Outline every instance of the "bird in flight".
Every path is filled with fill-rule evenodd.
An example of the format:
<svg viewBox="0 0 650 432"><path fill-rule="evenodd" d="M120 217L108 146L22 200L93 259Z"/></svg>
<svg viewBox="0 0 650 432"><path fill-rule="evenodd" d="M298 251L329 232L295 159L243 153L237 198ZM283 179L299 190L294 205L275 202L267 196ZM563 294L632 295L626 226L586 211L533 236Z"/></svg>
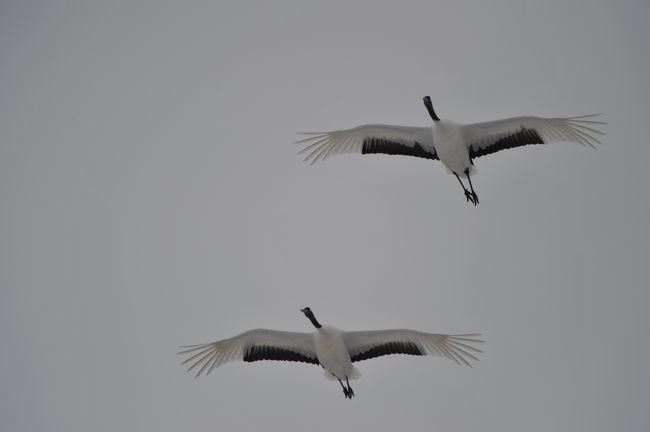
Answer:
<svg viewBox="0 0 650 432"><path fill-rule="evenodd" d="M350 129L327 132L301 133L310 136L295 142L306 146L297 154L306 154L304 160L313 164L335 154L346 153L405 155L441 161L458 180L462 187L467 201L476 206L479 202L470 177L474 170L474 159L486 155L503 150L531 144L545 144L553 142L573 142L594 148L600 142L594 135L605 135L594 127L607 123L595 119L601 114L562 118L546 118L530 116L521 116L486 122L469 124L462 124L440 118L436 115L429 96L424 96L424 103L433 121L433 127L413 127L376 124L363 125ZM466 178L469 185L468 189L460 178Z"/></svg>
<svg viewBox="0 0 650 432"><path fill-rule="evenodd" d="M320 324L309 306L300 310L311 322L317 330L312 333L290 332L267 329L256 329L247 331L234 337L205 344L185 346L178 354L190 356L181 364L190 364L188 372L196 369L196 378L204 373L209 374L214 368L231 361L240 360L251 362L266 360L288 361L309 363L322 366L327 379L338 380L343 390L344 396L351 399L355 394L348 381L360 378L360 373L353 363L372 358L393 354L404 354L418 356L436 356L445 357L459 364L470 366L469 360L479 361L475 355L482 352L473 345L484 342L478 339L479 334L446 335L399 329L348 332Z"/></svg>

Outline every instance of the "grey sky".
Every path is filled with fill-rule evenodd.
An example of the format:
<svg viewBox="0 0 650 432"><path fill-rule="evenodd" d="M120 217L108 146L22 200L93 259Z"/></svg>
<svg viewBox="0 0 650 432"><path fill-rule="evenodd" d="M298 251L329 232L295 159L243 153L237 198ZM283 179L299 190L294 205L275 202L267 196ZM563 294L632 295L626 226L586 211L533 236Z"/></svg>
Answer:
<svg viewBox="0 0 650 432"><path fill-rule="evenodd" d="M648 258L650 252L647 120L650 104L650 58L648 54L650 1L516 1L434 2L303 2L3 1L0 7L0 354L0 429L8 431L227 430L300 430L327 431L349 429L390 431L426 427L441 431L648 430L650 381ZM342 155L310 167L296 154L296 131L340 129L373 122L418 126L431 124L421 99L428 93L439 116L469 123L522 114L553 116L605 113L604 145L595 151L568 144L529 147L480 158L474 184L482 201L476 209L466 203L455 179L437 162L402 157ZM297 309L310 305L321 321L349 330L400 327L439 332L483 332L486 352L472 370L441 359L387 357L358 364L363 375L350 402L314 366L277 363L229 364L196 381L178 365L177 346L228 337L256 326L310 332L310 324Z"/></svg>

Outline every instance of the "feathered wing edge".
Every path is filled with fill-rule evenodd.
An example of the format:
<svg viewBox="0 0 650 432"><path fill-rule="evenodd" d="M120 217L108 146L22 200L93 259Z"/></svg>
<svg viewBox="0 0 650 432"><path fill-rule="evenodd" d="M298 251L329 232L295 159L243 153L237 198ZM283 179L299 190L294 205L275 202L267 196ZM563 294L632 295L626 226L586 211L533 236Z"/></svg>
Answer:
<svg viewBox="0 0 650 432"><path fill-rule="evenodd" d="M596 148L596 144L602 144L595 135L606 135L595 127L599 125L605 125L606 122L592 119L602 114L590 114L590 115L561 118L517 117L489 122L470 124L464 126L471 157L479 157L506 149L532 144L541 144L553 142L575 142L581 145Z"/></svg>
<svg viewBox="0 0 650 432"><path fill-rule="evenodd" d="M286 332L266 329L254 329L231 338L203 344L183 346L177 354L182 355L191 355L180 364L189 364L188 372L198 368L195 378L204 373L207 375L211 373L213 369L231 361L239 360L244 361L272 360L287 361L293 361L318 364L313 336L309 333Z"/></svg>
<svg viewBox="0 0 650 432"><path fill-rule="evenodd" d="M479 361L477 355L483 351L472 345L484 343L479 334L464 334L448 335L418 332L413 330L397 330L364 331L344 333L344 339L350 351L353 362L386 355L397 354L424 355L446 357L458 364L463 364L471 367L470 360Z"/></svg>
<svg viewBox="0 0 650 432"><path fill-rule="evenodd" d="M209 343L196 345L180 346L184 349L176 354L183 355L192 354L180 364L184 365L189 363L190 365L186 372L190 372L200 366L195 375L196 378L203 373L210 374L214 368L230 361L243 359L243 347L229 348L223 345L225 341L218 341Z"/></svg>
<svg viewBox="0 0 650 432"><path fill-rule="evenodd" d="M463 364L469 367L472 367L469 360L479 361L479 359L471 353L478 354L483 353L483 351L469 344L485 343L484 341L476 338L481 336L481 334L461 334L459 335L444 335L438 344L435 344L423 342L428 351L429 355L437 355L448 358L459 365Z"/></svg>
<svg viewBox="0 0 650 432"><path fill-rule="evenodd" d="M552 127L543 125L538 128L543 138L550 137L549 141L569 141L576 142L584 146L588 146L594 149L596 144L602 145L595 135L605 135L605 133L591 126L602 125L608 124L605 121L590 120L603 114L600 113L566 118L554 120L565 121L566 129Z"/></svg>
<svg viewBox="0 0 650 432"><path fill-rule="evenodd" d="M366 153L364 146L375 147L367 152L375 153L399 154L436 159L437 158L431 139L427 134L430 134L430 128L371 124L350 129L326 132L301 132L302 135L311 135L308 137L297 141L294 143L307 145L297 153L301 155L306 154L304 161L313 164L335 154L350 153Z"/></svg>

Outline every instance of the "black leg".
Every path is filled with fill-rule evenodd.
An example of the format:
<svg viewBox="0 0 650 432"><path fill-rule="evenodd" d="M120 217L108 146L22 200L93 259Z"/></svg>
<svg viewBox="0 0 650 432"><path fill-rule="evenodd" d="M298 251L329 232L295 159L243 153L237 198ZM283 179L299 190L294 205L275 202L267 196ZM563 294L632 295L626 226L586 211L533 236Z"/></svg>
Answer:
<svg viewBox="0 0 650 432"><path fill-rule="evenodd" d="M469 169L466 169L465 173L467 177L470 187L472 196L473 198L472 200L475 206L479 203L478 197L473 188L469 171Z"/></svg>
<svg viewBox="0 0 650 432"><path fill-rule="evenodd" d="M349 383L349 380L347 376L346 377L346 382L348 389L349 394L351 399L354 395L354 392Z"/></svg>
<svg viewBox="0 0 650 432"><path fill-rule="evenodd" d="M459 176L454 172L454 174L458 180L462 187L466 198L468 202L472 202L475 206L476 204L475 200L474 202L474 197L470 191L466 189Z"/></svg>
<svg viewBox="0 0 650 432"><path fill-rule="evenodd" d="M343 390L344 394L345 397L351 399L353 395L352 393L351 395L351 389L349 389L348 390L349 384L347 388L337 376L337 378Z"/></svg>

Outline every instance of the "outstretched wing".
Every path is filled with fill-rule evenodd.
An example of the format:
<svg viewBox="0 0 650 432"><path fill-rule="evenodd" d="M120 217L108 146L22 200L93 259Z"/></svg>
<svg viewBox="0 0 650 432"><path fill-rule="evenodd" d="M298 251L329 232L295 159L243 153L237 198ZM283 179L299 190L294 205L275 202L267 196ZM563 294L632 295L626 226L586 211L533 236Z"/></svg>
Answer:
<svg viewBox="0 0 650 432"><path fill-rule="evenodd" d="M309 161L313 164L330 156L342 153L351 153L366 154L381 153L395 155L404 155L432 159L438 159L433 145L431 128L425 127L409 127L376 124L360 126L352 129L319 133L305 133L311 136L295 143L307 145L297 154L306 154L305 161Z"/></svg>
<svg viewBox="0 0 650 432"><path fill-rule="evenodd" d="M439 356L448 358L459 364L470 366L469 359L479 361L475 354L483 352L472 345L484 342L476 338L480 334L447 335L421 332L412 330L396 329L394 330L362 331L348 332L343 333L343 338L351 356L353 362L391 354L402 354L422 356Z"/></svg>
<svg viewBox="0 0 650 432"><path fill-rule="evenodd" d="M462 132L469 149L470 158L478 157L497 152L501 150L533 144L544 144L554 142L574 142L594 148L600 142L594 135L604 135L604 133L594 128L594 126L606 124L605 122L594 120L599 114L566 118L544 118L528 116L511 118L488 122L469 124L462 126Z"/></svg>
<svg viewBox="0 0 650 432"><path fill-rule="evenodd" d="M292 361L319 364L316 354L315 344L313 335L308 333L287 332L265 329L255 329L243 333L235 337L205 344L185 346L178 354L190 356L181 364L189 364L188 372L198 367L197 377L203 373L209 374L214 368L231 361L238 360L250 362L265 360Z"/></svg>

